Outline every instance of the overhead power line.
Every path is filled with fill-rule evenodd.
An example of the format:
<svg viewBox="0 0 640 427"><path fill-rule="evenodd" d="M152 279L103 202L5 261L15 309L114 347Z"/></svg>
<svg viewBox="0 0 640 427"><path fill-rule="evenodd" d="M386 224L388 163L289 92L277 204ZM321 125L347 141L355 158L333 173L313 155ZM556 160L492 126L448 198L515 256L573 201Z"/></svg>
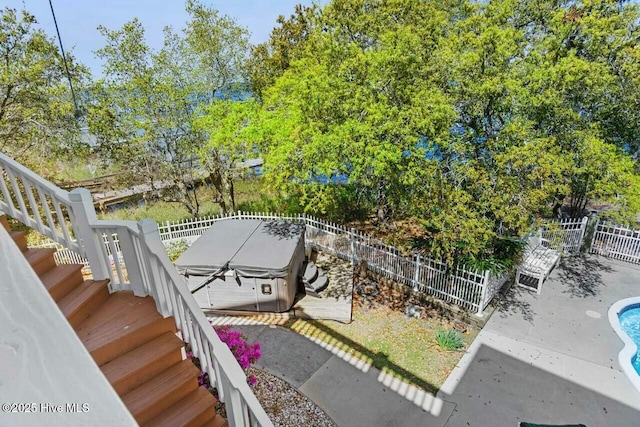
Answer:
<svg viewBox="0 0 640 427"><path fill-rule="evenodd" d="M66 56L60 34L52 2L53 1L49 0L49 2L57 34L61 51L62 56L64 65L70 88L75 108L75 116L79 117L81 113L78 106L73 85L67 62Z"/></svg>

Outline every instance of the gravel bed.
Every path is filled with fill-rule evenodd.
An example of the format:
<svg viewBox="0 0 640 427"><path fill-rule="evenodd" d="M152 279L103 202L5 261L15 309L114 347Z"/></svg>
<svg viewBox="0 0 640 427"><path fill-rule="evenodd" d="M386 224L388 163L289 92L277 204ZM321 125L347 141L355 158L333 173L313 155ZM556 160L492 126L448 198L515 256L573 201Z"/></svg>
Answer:
<svg viewBox="0 0 640 427"><path fill-rule="evenodd" d="M319 407L299 392L287 382L270 374L263 370L253 368L249 368L247 373L255 375L257 382L253 389L255 395L276 427L296 427L303 426L326 427L337 427L331 418Z"/></svg>

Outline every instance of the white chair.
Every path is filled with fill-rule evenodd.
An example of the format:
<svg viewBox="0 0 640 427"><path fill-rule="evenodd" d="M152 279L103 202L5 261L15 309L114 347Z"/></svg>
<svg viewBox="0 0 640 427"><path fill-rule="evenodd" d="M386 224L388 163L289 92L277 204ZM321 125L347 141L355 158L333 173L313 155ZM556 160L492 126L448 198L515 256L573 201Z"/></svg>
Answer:
<svg viewBox="0 0 640 427"><path fill-rule="evenodd" d="M559 264L560 258L558 251L543 245L543 239L533 236L528 238L528 243L524 253L522 262L517 268L515 281L518 285L528 289L534 289L539 295L541 292L542 285L552 270ZM534 281L526 283L521 282L522 277L528 277Z"/></svg>

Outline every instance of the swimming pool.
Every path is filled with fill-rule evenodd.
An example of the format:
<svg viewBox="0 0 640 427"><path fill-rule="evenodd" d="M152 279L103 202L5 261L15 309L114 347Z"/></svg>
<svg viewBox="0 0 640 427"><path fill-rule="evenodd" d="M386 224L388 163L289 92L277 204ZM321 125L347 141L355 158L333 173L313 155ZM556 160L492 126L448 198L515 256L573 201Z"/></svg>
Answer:
<svg viewBox="0 0 640 427"><path fill-rule="evenodd" d="M625 345L618 356L619 362L623 371L640 393L640 297L622 299L615 303L609 310L609 320L613 328Z"/></svg>

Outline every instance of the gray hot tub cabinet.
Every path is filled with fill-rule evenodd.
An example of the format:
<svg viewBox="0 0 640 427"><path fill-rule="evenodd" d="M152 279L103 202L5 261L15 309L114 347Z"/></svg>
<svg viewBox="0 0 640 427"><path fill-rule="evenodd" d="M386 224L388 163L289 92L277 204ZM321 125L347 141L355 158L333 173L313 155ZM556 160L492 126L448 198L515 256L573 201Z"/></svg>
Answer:
<svg viewBox="0 0 640 427"><path fill-rule="evenodd" d="M302 267L305 259L304 224L294 222L270 220L242 220L230 219L216 222L184 253L176 261L177 270L187 278L187 286L192 291L197 290L193 295L202 309L219 309L267 312L283 312L289 310L293 304L302 272Z"/></svg>

